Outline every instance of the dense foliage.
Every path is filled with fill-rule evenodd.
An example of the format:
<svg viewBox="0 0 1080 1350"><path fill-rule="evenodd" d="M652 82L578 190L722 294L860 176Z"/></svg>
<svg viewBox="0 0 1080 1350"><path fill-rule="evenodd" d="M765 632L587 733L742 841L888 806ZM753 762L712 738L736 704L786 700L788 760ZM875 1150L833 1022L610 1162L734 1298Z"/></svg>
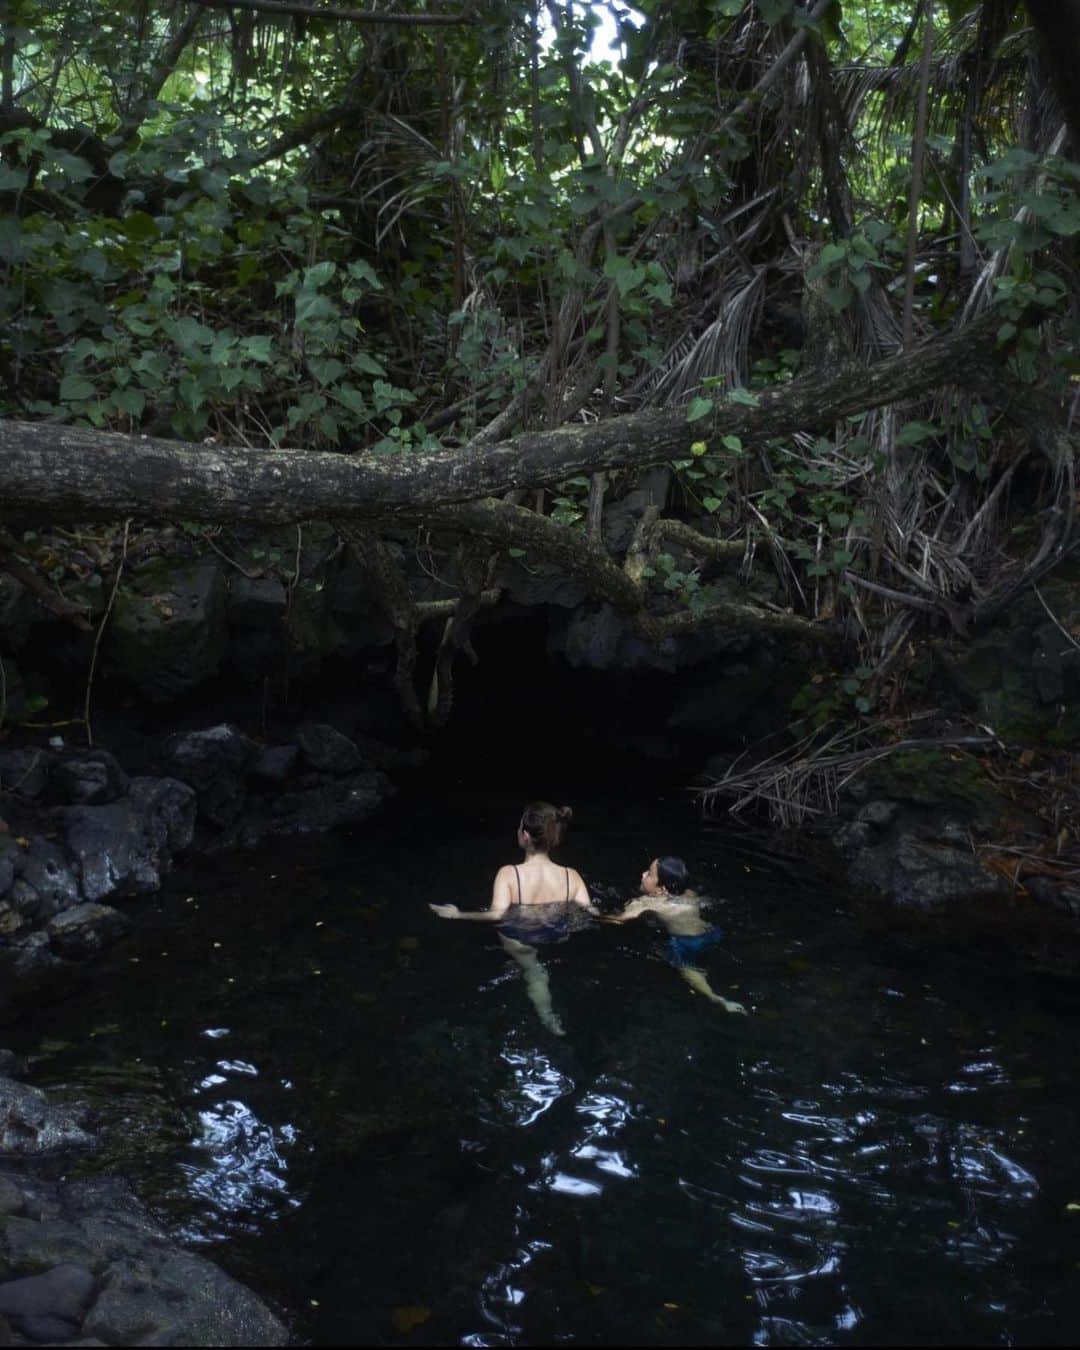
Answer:
<svg viewBox="0 0 1080 1350"><path fill-rule="evenodd" d="M812 619L842 614L861 651L834 687L812 693L819 713L870 706L902 659L915 620L998 598L1048 561L1032 511L1072 501L1071 449L1061 416L1076 378L1077 165L1030 10L1016 0L645 0L640 4L405 2L385 22L362 22L320 3L8 0L0 66L0 413L218 443L399 454L494 442L522 429L682 403L703 437L675 466L681 508L708 534L743 539L773 558L787 607ZM809 372L859 367L996 306L1009 373L956 396L815 427L780 443L707 435L713 407ZM658 555L652 580L703 613L711 596L701 571L676 553ZM548 505L554 520L583 529L603 486L586 475L567 482ZM1022 427L1007 419L1002 384L1026 401Z"/></svg>

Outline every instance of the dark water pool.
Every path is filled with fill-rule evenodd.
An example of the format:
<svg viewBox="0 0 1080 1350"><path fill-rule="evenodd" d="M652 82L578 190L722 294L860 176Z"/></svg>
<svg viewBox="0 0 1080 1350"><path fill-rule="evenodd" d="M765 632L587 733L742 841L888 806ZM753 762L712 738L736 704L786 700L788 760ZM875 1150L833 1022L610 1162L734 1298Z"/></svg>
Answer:
<svg viewBox="0 0 1080 1350"><path fill-rule="evenodd" d="M630 895L641 869L658 850L685 853L704 889L722 896L726 943L707 954L708 973L721 992L756 1008L748 1019L727 1015L691 994L664 960L661 936L646 925L591 929L544 953L564 1041L542 1028L511 965L486 926L437 921L425 908L432 898L481 906L495 866L510 859L519 800L503 786L478 786L475 773L405 792L367 833L203 865L185 872L78 994L0 1027L1 1039L33 1057L32 1080L93 1098L112 1126L108 1153L83 1165L121 1167L172 1226L285 1310L299 1338L323 1344L1073 1344L1080 1310L1080 1101L1076 1085L1080 946L1074 929L1023 909L957 912L946 921L885 913L841 893L806 861L780 866L738 834L701 826L685 795L647 778L568 791L577 819L566 854L609 901Z"/></svg>

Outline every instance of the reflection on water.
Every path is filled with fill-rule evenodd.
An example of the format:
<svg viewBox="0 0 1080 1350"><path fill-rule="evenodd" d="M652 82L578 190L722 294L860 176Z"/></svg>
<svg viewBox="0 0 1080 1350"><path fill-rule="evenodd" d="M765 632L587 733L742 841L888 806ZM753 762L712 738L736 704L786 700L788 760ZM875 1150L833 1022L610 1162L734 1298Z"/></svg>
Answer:
<svg viewBox="0 0 1080 1350"><path fill-rule="evenodd" d="M570 1034L559 1041L539 1025L516 969L486 925L439 923L425 909L432 875L447 899L479 903L473 880L505 860L477 803L462 799L457 827L416 851L408 815L384 836L238 862L232 879L208 868L215 928L179 932L169 903L74 1003L40 1011L32 1026L2 1032L33 1059L36 1079L100 1101L111 1141L105 1160L133 1175L161 1215L294 1312L298 1335L318 1344L912 1344L1070 1343L1077 1312L1080 1105L1071 1082L1080 1007L1064 955L1077 935L1063 927L1053 943L1015 917L996 928L978 912L949 925L867 909L769 876L729 869L719 852L705 881L725 897L726 946L708 957L717 988L759 1010L746 1020L721 1014L671 979L658 932L590 925L540 954ZM664 829L601 804L619 823L572 858L607 894L625 895L647 857L626 868L627 832L691 853L699 845L673 811ZM130 985L130 955L138 955L145 983ZM1050 972L1038 953L1056 946Z"/></svg>
<svg viewBox="0 0 1080 1350"><path fill-rule="evenodd" d="M227 1098L197 1110L198 1130L191 1142L190 1157L177 1162L189 1195L202 1203L197 1219L185 1225L181 1233L188 1242L206 1242L230 1237L239 1232L258 1233L265 1222L277 1218L284 1209L299 1207L302 1198L289 1187L287 1155L297 1143L298 1131L292 1124L268 1125L242 1100ZM193 1092L198 1097L229 1085L231 1077L256 1078L260 1073L254 1064L239 1059L216 1061L215 1070L202 1076ZM227 1034L223 1028L202 1033L213 1040Z"/></svg>

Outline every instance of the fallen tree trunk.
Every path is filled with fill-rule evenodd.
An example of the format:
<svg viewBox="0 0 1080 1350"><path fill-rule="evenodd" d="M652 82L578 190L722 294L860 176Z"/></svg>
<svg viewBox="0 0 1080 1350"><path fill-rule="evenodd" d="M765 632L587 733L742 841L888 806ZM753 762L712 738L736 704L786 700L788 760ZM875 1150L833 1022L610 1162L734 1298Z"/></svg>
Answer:
<svg viewBox="0 0 1080 1350"><path fill-rule="evenodd" d="M994 360L998 316L991 314L913 351L869 366L848 368L824 382L819 372L758 395L753 405L725 400L707 417L688 425L684 408L638 412L594 423L526 433L493 446L423 455L381 456L217 447L47 423L0 420L0 520L82 521L123 518L278 523L308 519L406 517L527 487L549 486L578 474L646 466L689 455L692 442L737 434L747 445L834 423L845 417L920 395L945 383L986 376L986 365Z"/></svg>

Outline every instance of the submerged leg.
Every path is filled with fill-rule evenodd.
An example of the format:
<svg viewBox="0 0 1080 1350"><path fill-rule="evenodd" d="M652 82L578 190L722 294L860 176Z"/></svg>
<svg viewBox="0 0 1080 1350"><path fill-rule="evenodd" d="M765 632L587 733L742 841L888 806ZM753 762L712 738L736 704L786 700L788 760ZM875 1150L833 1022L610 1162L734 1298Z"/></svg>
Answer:
<svg viewBox="0 0 1080 1350"><path fill-rule="evenodd" d="M709 1001L722 1005L727 1012L745 1014L747 1010L741 1003L727 1000L712 989L704 972L697 968L689 966L679 966L680 975L693 991L704 995Z"/></svg>
<svg viewBox="0 0 1080 1350"><path fill-rule="evenodd" d="M512 938L499 934L500 940L504 948L524 972L527 995L534 1006L544 1026L558 1036L566 1035L559 1017L553 1012L547 972L533 948Z"/></svg>

